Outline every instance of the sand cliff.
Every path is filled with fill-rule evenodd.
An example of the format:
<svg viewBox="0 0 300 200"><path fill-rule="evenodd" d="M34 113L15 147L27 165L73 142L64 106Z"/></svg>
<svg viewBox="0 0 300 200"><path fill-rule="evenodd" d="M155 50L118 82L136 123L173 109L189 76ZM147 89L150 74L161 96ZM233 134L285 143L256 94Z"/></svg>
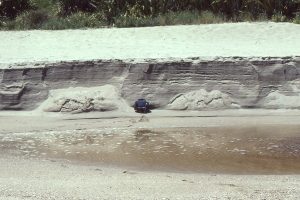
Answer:
<svg viewBox="0 0 300 200"><path fill-rule="evenodd" d="M51 90L64 89L73 87L94 87L96 92L98 86L111 85L130 106L136 98L144 97L151 101L154 107L173 109L194 109L198 110L207 109L240 108L290 108L299 109L300 105L296 103L290 103L300 101L300 57L272 58L250 58L232 57L230 58L220 58L213 60L207 60L195 58L181 60L165 61L150 60L142 62L111 60L77 61L50 63L27 63L22 66L0 69L0 106L2 110L8 109L21 110L31 110L36 108L47 99ZM82 88L79 91L92 90Z"/></svg>

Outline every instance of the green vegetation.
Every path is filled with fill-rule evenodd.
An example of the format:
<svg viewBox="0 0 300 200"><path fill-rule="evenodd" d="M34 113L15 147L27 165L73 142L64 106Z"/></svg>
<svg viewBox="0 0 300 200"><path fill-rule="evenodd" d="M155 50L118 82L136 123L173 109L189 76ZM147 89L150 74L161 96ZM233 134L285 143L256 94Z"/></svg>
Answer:
<svg viewBox="0 0 300 200"><path fill-rule="evenodd" d="M220 23L225 22L254 21L269 20L277 22L288 22L300 23L300 0L0 0L0 29L56 29L93 28L106 26L129 27L151 26L164 25L187 24Z"/></svg>

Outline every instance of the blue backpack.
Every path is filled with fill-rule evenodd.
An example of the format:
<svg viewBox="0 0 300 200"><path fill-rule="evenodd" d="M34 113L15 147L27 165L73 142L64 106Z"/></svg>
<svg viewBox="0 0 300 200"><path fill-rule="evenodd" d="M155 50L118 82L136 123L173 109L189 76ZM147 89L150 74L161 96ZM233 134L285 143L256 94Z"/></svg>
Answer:
<svg viewBox="0 0 300 200"><path fill-rule="evenodd" d="M140 108L145 107L147 106L148 102L144 99L139 99L135 102L135 106Z"/></svg>

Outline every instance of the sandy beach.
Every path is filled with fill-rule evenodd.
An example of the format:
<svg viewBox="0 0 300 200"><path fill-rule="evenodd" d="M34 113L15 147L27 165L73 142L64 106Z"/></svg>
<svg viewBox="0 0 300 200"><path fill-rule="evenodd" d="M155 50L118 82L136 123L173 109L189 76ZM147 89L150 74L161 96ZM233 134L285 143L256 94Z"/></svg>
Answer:
<svg viewBox="0 0 300 200"><path fill-rule="evenodd" d="M234 175L187 173L161 172L141 171L125 168L119 168L96 166L75 165L71 163L61 161L37 160L32 160L17 158L5 157L1 156L0 194L0 199L65 199L298 199L300 192L299 175L282 175L278 176L270 175Z"/></svg>
<svg viewBox="0 0 300 200"><path fill-rule="evenodd" d="M5 200L96 199L281 199L300 199L300 135L299 85L300 25L285 23L262 22L258 23L231 23L225 24L139 28L48 31L0 31L0 37L5 39L0 43L0 198ZM152 103L154 109L148 114L135 113L132 107L136 98L144 97Z"/></svg>
<svg viewBox="0 0 300 200"><path fill-rule="evenodd" d="M217 158L215 153L222 144L217 138L228 138L228 143L235 138L236 142L232 149L242 148L247 149L243 140L244 137L257 139L249 149L258 148L259 138L269 137L262 145L282 143L287 138L295 138L288 148L290 153L294 145L299 145L298 133L300 112L296 111L270 111L258 110L254 111L243 111L235 112L231 111L213 112L178 112L158 111L145 115L129 112L126 117L117 117L120 113L107 113L105 117L99 113L87 113L79 115L60 114L43 116L40 112L21 112L19 116L13 118L14 112L1 112L0 145L1 150L0 199L7 199L297 199L300 195L299 159L299 154L296 147L291 159L296 159L294 163L283 165L281 170L270 167L269 163L275 162L271 160L264 163L248 168L243 165L237 166L233 163L240 161L242 157L235 158L230 153L231 164L217 162L205 162L206 158L212 160ZM172 137L176 142L184 145L188 148L184 156L178 159L174 153L167 154L170 159L167 165L161 165L166 158L158 156L156 160L147 161L147 157L138 157L143 149L134 148L125 150L123 144L128 144L131 133L137 130L155 130L148 132L149 140L143 136L139 142L138 147L149 144L155 138L162 141L167 141ZM207 137L200 137L199 142L208 145L204 154L210 157L199 157L203 165L208 164L208 169L198 168L199 163L188 162L187 157L193 156L196 149L192 142L186 139L191 137L188 132L178 136L179 133L173 133L176 129L180 131L185 127L190 131L192 127L206 132L198 133ZM105 143L104 152L108 153L110 159L105 159L105 153L100 153L101 160L94 150L95 144L97 151L102 148L101 141ZM122 151L113 150L112 146L119 143ZM157 145L150 145L146 150L155 151ZM126 151L135 155L126 160ZM192 166L197 168L186 168L183 161ZM62 154L55 155L50 153L61 150ZM57 135L58 140L53 140L53 135ZM105 136L114 136L105 141ZM46 146L51 151L46 151L42 146ZM271 149L268 155L275 156ZM240 150L239 155L246 156ZM155 153L151 152L151 157L155 157ZM216 143L210 144L212 138ZM235 126L238 118L239 126ZM239 137L242 141L239 147ZM62 153L68 148L68 153ZM271 137L276 140L268 141ZM141 165L144 161L148 165ZM192 141L198 141L195 137ZM279 154L281 150L275 151ZM190 135L197 135L196 132ZM163 131L158 133L154 131Z"/></svg>

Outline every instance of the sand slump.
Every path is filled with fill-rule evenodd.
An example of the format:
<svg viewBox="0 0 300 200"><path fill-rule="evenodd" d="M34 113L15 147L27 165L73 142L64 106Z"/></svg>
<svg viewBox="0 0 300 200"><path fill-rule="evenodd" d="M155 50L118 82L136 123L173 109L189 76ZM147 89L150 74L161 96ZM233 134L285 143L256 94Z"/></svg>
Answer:
<svg viewBox="0 0 300 200"><path fill-rule="evenodd" d="M262 174L281 174L300 173L300 125L290 126L231 127L184 128L144 129L112 129L90 130L74 130L58 132L53 131L47 132L4 134L0 134L0 149L2 153L35 158L58 159L64 159L74 161L84 161L85 163L104 164L135 167L143 169L168 170L177 170L203 172L238 173Z"/></svg>

